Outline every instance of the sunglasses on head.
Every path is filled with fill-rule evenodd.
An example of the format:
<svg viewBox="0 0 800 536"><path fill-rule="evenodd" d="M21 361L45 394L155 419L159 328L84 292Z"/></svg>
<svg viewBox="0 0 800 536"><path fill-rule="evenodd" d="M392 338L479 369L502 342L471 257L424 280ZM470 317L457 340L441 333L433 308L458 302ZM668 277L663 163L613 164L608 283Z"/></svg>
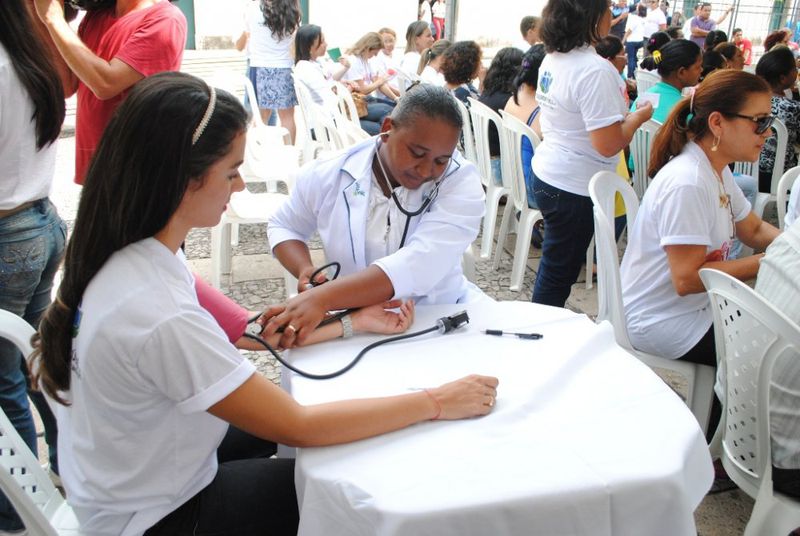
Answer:
<svg viewBox="0 0 800 536"><path fill-rule="evenodd" d="M749 120L755 123L755 134L761 134L768 130L772 125L776 117L772 115L760 116L750 116L739 114L734 113L724 114L726 115Z"/></svg>

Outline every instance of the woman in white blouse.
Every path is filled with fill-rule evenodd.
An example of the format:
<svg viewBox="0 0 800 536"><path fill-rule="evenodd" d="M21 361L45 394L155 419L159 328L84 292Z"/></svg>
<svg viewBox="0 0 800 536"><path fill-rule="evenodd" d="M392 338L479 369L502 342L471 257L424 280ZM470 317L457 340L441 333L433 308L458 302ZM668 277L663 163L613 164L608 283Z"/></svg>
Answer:
<svg viewBox="0 0 800 536"><path fill-rule="evenodd" d="M421 20L411 23L408 27L406 34L406 41L405 54L401 62L400 69L407 75L411 75L416 72L420 61L421 53L432 45L434 41L429 24Z"/></svg>
<svg viewBox="0 0 800 536"><path fill-rule="evenodd" d="M710 303L699 275L700 268L714 268L742 280L754 278L762 255L731 259L730 252L735 237L753 248L764 249L778 234L778 229L758 218L736 183L728 165L734 161L755 161L769 134L773 118L770 114L770 88L762 79L742 71L720 70L709 76L689 98L684 98L675 106L653 142L648 174L655 177L644 196L636 219L629 231L629 241L621 266L621 286L629 336L634 348L667 358L717 366ZM719 413L713 410L709 431L713 433Z"/></svg>
<svg viewBox="0 0 800 536"><path fill-rule="evenodd" d="M383 42L379 34L375 32L369 32L360 38L348 52L350 67L343 78L352 83L356 90L363 95L370 96L377 98L382 96L388 99L388 103L393 104L399 95L387 83L392 76L388 73L379 73L374 71L371 60L377 56L383 47Z"/></svg>

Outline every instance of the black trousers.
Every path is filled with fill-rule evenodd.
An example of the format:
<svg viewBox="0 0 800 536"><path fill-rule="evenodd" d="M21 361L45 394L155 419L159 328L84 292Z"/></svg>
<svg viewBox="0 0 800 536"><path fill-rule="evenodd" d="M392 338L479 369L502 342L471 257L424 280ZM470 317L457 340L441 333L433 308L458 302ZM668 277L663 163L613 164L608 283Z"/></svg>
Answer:
<svg viewBox="0 0 800 536"><path fill-rule="evenodd" d="M208 486L145 532L145 536L233 536L296 535L299 519L294 482L294 460L269 458L276 452L276 444L259 439L231 426L217 451L219 466L217 474Z"/></svg>
<svg viewBox="0 0 800 536"><path fill-rule="evenodd" d="M678 359L699 364L711 366L716 369L717 365L714 332L713 324L696 345L685 354ZM708 427L706 433L706 441L710 442L714 434L721 419L722 409L719 399L714 395L710 412Z"/></svg>

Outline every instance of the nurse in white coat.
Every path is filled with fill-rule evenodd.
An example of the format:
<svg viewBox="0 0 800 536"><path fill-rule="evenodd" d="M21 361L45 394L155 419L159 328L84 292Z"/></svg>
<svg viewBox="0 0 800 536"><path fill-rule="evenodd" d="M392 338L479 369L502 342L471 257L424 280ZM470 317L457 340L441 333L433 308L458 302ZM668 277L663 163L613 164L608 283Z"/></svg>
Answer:
<svg viewBox="0 0 800 536"><path fill-rule="evenodd" d="M295 334L299 342L321 321L326 311L375 304L393 297L412 298L419 304L458 303L488 298L476 287L467 281L461 269L461 256L476 237L484 208L484 196L477 169L459 154L456 147L462 124L458 106L445 89L423 84L408 92L384 123L380 136L363 142L329 159L318 161L303 170L289 200L269 222L268 234L273 253L298 280L301 293L286 303L286 309L269 322L266 333L271 334L280 326L285 326L282 346L291 347ZM322 240L327 259L341 263L341 278L306 290L315 269L306 242L317 230Z"/></svg>

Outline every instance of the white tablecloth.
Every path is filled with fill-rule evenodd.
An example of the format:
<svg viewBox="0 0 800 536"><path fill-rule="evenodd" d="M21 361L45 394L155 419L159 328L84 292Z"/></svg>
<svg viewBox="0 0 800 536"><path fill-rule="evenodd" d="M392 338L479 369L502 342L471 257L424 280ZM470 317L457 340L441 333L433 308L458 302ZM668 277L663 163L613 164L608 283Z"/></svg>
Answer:
<svg viewBox="0 0 800 536"><path fill-rule="evenodd" d="M303 404L409 392L409 388L432 387L471 373L494 375L500 379L495 410L488 416L469 420L427 422L386 435L337 447L298 449L295 478L301 514L299 535L383 535L390 536L585 535L675 536L696 534L692 513L712 483L714 469L700 428L682 401L650 370L615 344L611 326L593 324L587 317L562 310L518 301L467 307L472 322L467 327L446 335L433 334L373 349L352 371L334 380L312 381L285 371L283 385ZM290 360L302 368L319 373L339 369L376 337L358 336L290 352ZM431 326L437 318L464 308L455 305L419 307L412 331ZM539 332L545 336L540 341L483 335L486 328Z"/></svg>

